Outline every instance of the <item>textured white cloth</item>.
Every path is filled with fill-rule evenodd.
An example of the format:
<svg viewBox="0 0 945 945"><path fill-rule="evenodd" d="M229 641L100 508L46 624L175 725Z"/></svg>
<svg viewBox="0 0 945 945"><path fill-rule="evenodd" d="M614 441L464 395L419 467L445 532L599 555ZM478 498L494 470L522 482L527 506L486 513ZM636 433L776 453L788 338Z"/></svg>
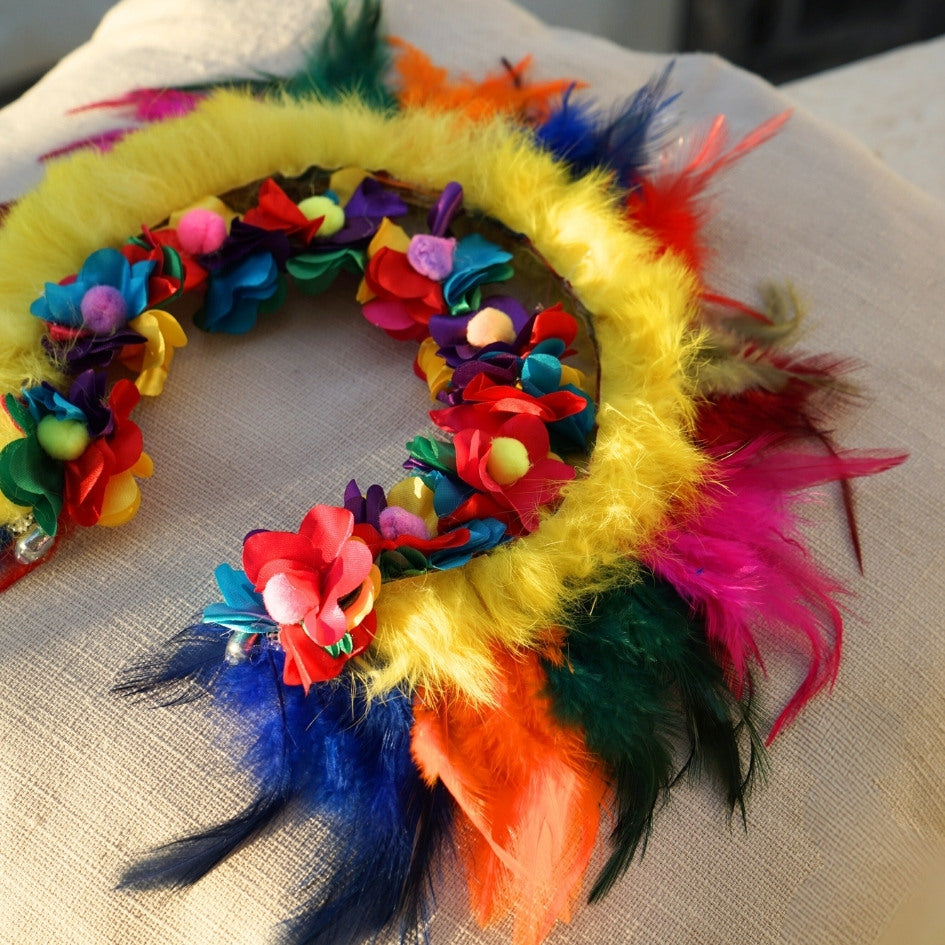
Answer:
<svg viewBox="0 0 945 945"><path fill-rule="evenodd" d="M866 577L857 575L834 491L811 514L814 551L851 587L845 660L833 695L817 699L771 749L769 783L751 798L747 830L730 825L710 786L680 787L657 817L651 844L607 900L553 930L548 945L721 943L858 945L905 940L889 935L945 885L945 586L942 572L943 332L945 213L839 134L798 112L779 136L723 178L708 236L713 252L709 282L721 292L752 301L764 279L791 280L810 306L809 350L834 350L861 360L866 406L838 426L842 445L907 449L913 458L900 469L857 485ZM119 869L136 852L235 812L246 788L214 738L214 723L195 707L155 710L120 702L108 692L121 666L183 627L214 594L212 571L219 561L237 563L241 538L251 527L292 527L315 501L337 501L348 477L391 484L408 438L421 426L424 407L405 355L357 316L354 303L337 293L316 303L293 304L244 339L192 333L161 402L142 405L138 417L157 468L136 521L116 531L88 530L0 599L0 941L13 944L257 945L291 907L297 864L316 847L317 826L287 822L182 895L132 895L112 891ZM229 75L292 71L321 2L314 0L125 0L107 16L95 38L0 116L0 198L15 197L39 177L36 154L113 122L99 113L65 117L67 108L146 84L201 82ZM579 75L602 101L620 100L665 62L572 32L550 30L506 1L389 0L388 28L426 48L437 61L475 73L531 51L540 75ZM710 56L679 58L674 77L682 91L680 127L724 111L738 136L790 103L765 83ZM459 877L445 876L433 928L433 945L492 945L508 940L509 928L482 931L468 918ZM769 665L766 709L786 698L801 669L786 662ZM927 941L942 941L945 929L926 924Z"/></svg>

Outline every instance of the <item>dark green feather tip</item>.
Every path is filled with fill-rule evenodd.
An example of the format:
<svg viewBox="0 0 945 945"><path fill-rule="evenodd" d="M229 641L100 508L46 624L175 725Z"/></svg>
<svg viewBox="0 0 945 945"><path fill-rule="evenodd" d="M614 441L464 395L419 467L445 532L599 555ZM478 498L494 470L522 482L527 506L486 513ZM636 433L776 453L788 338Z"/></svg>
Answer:
<svg viewBox="0 0 945 945"><path fill-rule="evenodd" d="M545 664L555 715L564 723L581 726L588 746L609 768L615 794L615 823L611 834L612 852L590 894L591 902L602 898L627 869L637 851L644 851L655 811L667 799L670 788L686 773L696 776L708 774L720 785L730 809L745 817L745 798L764 748L751 720L749 700L740 701L732 695L706 641L703 622L669 584L642 570L639 581L590 598L571 619L561 665Z"/></svg>
<svg viewBox="0 0 945 945"><path fill-rule="evenodd" d="M381 0L362 0L358 11L349 17L345 0L331 0L329 6L330 20L325 33L313 46L305 65L299 72L279 83L276 89L291 96L300 98L315 95L332 100L355 94L374 107L393 107L394 101L384 82L390 63L389 48L380 30Z"/></svg>

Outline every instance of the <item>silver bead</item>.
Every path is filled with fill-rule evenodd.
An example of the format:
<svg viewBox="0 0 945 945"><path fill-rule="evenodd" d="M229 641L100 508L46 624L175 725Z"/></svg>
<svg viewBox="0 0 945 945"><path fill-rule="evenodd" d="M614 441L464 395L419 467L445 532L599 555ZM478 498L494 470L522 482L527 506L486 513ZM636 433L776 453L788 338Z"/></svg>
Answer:
<svg viewBox="0 0 945 945"><path fill-rule="evenodd" d="M37 562L50 552L55 543L55 538L47 533L39 526L35 526L32 530L17 539L14 548L14 558L20 565L30 565Z"/></svg>
<svg viewBox="0 0 945 945"><path fill-rule="evenodd" d="M249 658L243 646L244 636L235 634L229 638L226 648L225 655L226 662L230 665L235 665L245 661Z"/></svg>

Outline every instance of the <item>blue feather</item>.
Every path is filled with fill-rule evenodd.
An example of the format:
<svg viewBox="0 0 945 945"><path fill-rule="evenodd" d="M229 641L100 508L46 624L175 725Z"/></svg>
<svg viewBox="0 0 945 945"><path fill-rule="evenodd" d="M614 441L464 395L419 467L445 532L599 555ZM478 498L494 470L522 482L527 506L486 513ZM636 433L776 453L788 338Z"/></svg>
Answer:
<svg viewBox="0 0 945 945"><path fill-rule="evenodd" d="M206 681L211 694L240 720L240 737L249 737L244 760L258 784L256 796L246 808L227 821L199 833L179 839L158 848L124 872L120 884L124 888L180 888L192 885L269 824L285 807L297 789L304 760L301 751L307 720L300 689L285 687L281 679L282 653L264 636L245 661L221 664L219 654L217 672Z"/></svg>
<svg viewBox="0 0 945 945"><path fill-rule="evenodd" d="M325 729L320 741L325 766L308 800L322 816L329 812L331 831L337 842L336 855L325 865L322 859L303 881L302 891L315 890L284 928L285 940L296 945L357 944L377 936L380 931L397 931L403 942L424 940L432 896L432 870L450 827L452 808L448 793L440 786L431 789L422 780L409 753L413 711L409 699L397 692L367 706L363 694L345 687L321 688L320 695L329 697L317 715L317 724Z"/></svg>
<svg viewBox="0 0 945 945"><path fill-rule="evenodd" d="M609 115L595 114L588 104L571 102L571 90L563 96L560 104L535 131L538 141L557 157L569 163L576 178L596 168L612 170L620 187L631 188L636 185L644 169L651 163L658 138L658 121L679 95L667 95L667 87L673 66L672 62Z"/></svg>
<svg viewBox="0 0 945 945"><path fill-rule="evenodd" d="M223 656L233 628L201 623L179 635L165 654L128 673L117 689L126 694L151 694L162 704L179 701L179 687L186 684L189 697L202 690L237 724L233 734L245 767L257 785L255 796L244 809L223 823L155 849L123 874L121 885L127 888L181 888L195 883L240 846L253 838L290 805L303 807L305 814L326 821L332 838L301 885L303 904L282 930L286 940L299 945L359 943L384 931L397 931L404 942L422 940L432 902L432 870L451 823L451 799L441 785L430 789L422 780L409 752L413 710L409 699L398 691L369 704L362 686L347 676L311 687L307 696L300 686L287 686L282 679L284 652L268 634L257 635L241 660L227 662Z"/></svg>
<svg viewBox="0 0 945 945"><path fill-rule="evenodd" d="M214 678L225 665L224 657L230 632L228 628L211 623L198 623L183 630L152 655L123 671L113 689L116 694L139 699L149 699L159 706L170 706L194 701L206 695Z"/></svg>

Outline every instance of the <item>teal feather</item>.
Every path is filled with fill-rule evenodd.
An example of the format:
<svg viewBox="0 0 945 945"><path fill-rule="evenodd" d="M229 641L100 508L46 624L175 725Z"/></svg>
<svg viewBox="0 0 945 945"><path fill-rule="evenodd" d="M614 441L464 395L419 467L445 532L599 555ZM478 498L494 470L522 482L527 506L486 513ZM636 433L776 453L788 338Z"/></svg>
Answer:
<svg viewBox="0 0 945 945"><path fill-rule="evenodd" d="M555 714L561 722L582 727L588 747L607 764L615 793L615 822L611 837L613 850L591 892L591 902L602 898L629 866L638 849L644 851L655 811L682 774L709 774L720 784L730 809L745 817L745 798L763 749L750 718L750 705L733 698L706 642L703 623L669 584L644 571L639 582L590 598L571 620L561 662L546 665Z"/></svg>

